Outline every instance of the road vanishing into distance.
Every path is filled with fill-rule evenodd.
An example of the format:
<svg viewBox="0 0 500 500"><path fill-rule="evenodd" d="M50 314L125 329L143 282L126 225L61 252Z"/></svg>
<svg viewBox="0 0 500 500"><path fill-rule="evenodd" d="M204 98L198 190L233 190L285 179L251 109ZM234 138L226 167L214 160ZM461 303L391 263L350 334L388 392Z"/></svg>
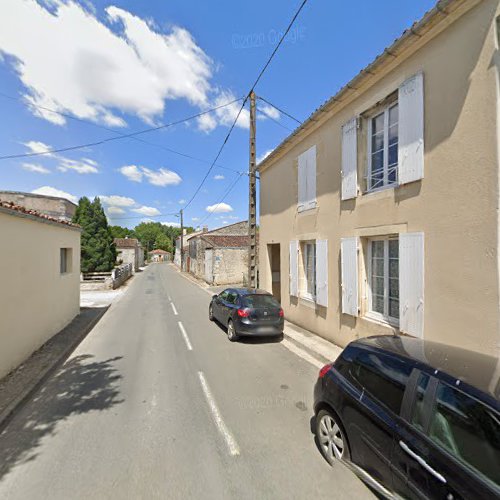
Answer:
<svg viewBox="0 0 500 500"><path fill-rule="evenodd" d="M261 339L230 343L220 325L208 321L209 293L184 277L170 264L152 264L136 275L123 297L115 303L71 356L16 415L0 435L0 498L4 500L54 499L181 499L342 498L359 500L374 497L369 489L342 463L331 468L317 450L311 430L312 390L319 369L286 348L279 340Z"/></svg>

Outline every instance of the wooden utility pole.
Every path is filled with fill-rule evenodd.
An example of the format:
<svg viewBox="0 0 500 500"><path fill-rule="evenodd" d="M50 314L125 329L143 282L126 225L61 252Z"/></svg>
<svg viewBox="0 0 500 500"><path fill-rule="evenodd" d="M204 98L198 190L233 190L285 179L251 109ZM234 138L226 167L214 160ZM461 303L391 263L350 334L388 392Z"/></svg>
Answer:
<svg viewBox="0 0 500 500"><path fill-rule="evenodd" d="M256 280L256 233L257 229L256 224L256 104L254 90L250 94L250 122L249 179L249 201L248 224L249 245L248 266L248 286L254 289L257 285Z"/></svg>
<svg viewBox="0 0 500 500"><path fill-rule="evenodd" d="M184 236L183 215L183 209L181 209L180 212L181 233L181 235L180 254L181 262L180 267L181 271L184 271Z"/></svg>

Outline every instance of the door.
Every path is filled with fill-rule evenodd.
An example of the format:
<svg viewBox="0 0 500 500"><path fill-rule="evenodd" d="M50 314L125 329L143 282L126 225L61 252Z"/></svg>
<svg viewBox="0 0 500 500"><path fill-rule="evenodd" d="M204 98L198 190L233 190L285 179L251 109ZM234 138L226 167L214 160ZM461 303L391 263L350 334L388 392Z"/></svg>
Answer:
<svg viewBox="0 0 500 500"><path fill-rule="evenodd" d="M278 302L281 302L281 273L280 244L268 244L268 253L270 264L271 277L272 289L272 293Z"/></svg>
<svg viewBox="0 0 500 500"><path fill-rule="evenodd" d="M228 290L225 290L219 294L213 301L212 306L212 312L215 319L221 322L224 322L224 318L223 315L225 311L224 305L228 294Z"/></svg>
<svg viewBox="0 0 500 500"><path fill-rule="evenodd" d="M205 279L207 283L212 284L213 282L213 250L211 249L206 249L205 252Z"/></svg>

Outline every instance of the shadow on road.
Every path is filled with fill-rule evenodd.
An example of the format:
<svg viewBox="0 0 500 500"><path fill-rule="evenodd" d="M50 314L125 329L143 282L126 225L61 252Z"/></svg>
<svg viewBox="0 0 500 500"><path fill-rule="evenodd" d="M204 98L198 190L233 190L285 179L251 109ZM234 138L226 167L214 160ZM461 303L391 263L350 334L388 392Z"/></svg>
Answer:
<svg viewBox="0 0 500 500"><path fill-rule="evenodd" d="M116 357L102 361L92 361L93 355L80 355L69 360L62 366L20 411L0 434L0 480L16 466L36 459L38 455L37 449L44 438L56 434L58 423L67 419L74 415L106 410L124 401L119 398L118 382L121 378L113 364L122 357Z"/></svg>

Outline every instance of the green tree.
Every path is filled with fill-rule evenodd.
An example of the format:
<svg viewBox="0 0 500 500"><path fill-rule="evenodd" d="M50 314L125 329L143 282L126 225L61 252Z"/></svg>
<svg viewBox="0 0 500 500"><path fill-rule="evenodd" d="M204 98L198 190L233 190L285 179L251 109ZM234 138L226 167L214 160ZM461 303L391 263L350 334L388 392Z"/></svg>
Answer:
<svg viewBox="0 0 500 500"><path fill-rule="evenodd" d="M156 239L154 244L154 248L164 250L168 252L172 252L173 247L172 240L167 235L163 233L159 233Z"/></svg>
<svg viewBox="0 0 500 500"><path fill-rule="evenodd" d="M106 216L98 197L96 197L92 203L87 197L82 197L79 201L73 220L73 221L81 226L83 230L81 237L81 271L86 273L89 272L102 272L112 270L115 264L116 258L116 248L113 241L113 236L107 222Z"/></svg>
<svg viewBox="0 0 500 500"><path fill-rule="evenodd" d="M123 238L127 237L131 238L135 238L137 237L134 230L124 227L117 225L113 225L115 226L110 226L110 229L113 236L113 238Z"/></svg>

